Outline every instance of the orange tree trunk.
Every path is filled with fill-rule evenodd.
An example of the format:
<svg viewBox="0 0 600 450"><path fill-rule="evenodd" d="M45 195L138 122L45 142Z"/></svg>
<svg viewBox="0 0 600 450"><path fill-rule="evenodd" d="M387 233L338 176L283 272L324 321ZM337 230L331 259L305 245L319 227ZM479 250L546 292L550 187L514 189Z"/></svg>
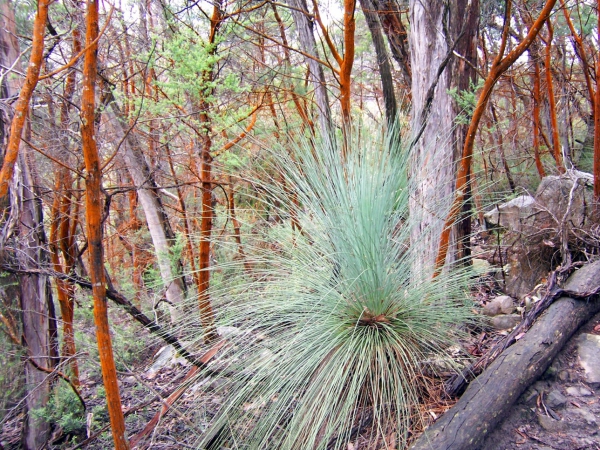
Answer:
<svg viewBox="0 0 600 450"><path fill-rule="evenodd" d="M30 101L38 81L43 57L45 29L48 15L48 7L52 0L39 0L37 13L34 21L32 45L30 60L27 70L26 78L15 106L15 113L11 125L10 134L2 167L0 170L0 205L6 206L7 202L7 196L9 184L13 174L15 164L17 160L22 133L27 116Z"/></svg>
<svg viewBox="0 0 600 450"><path fill-rule="evenodd" d="M547 19L548 39L546 43L545 58L545 63L548 99L550 107L550 114L552 130L553 152L557 167L559 173L564 173L565 169L562 161L562 157L557 119L556 104L554 93L551 70L551 48L553 36L553 27L549 18Z"/></svg>
<svg viewBox="0 0 600 450"><path fill-rule="evenodd" d="M533 142L535 161L536 167L541 178L546 176L544 168L541 161L540 150L540 144L539 140L540 136L540 76L539 65L536 60L534 63L533 97Z"/></svg>
<svg viewBox="0 0 600 450"><path fill-rule="evenodd" d="M99 355L115 449L124 450L129 448L125 433L125 425L117 381L116 372L109 329L104 268L103 262L102 233L101 171L100 160L94 135L95 117L95 88L97 72L97 44L90 45L95 39L98 33L98 0L87 0L87 16L86 49L84 64L81 115L81 129L83 153L87 172L86 185L86 214L90 268L89 267L94 303L94 317Z"/></svg>
<svg viewBox="0 0 600 450"><path fill-rule="evenodd" d="M594 198L596 202L600 202L600 59L598 59L596 63L596 87L595 98L594 121L594 152L593 161L594 189ZM598 38L600 38L600 12L598 15ZM600 0L597 1L598 11L600 11Z"/></svg>

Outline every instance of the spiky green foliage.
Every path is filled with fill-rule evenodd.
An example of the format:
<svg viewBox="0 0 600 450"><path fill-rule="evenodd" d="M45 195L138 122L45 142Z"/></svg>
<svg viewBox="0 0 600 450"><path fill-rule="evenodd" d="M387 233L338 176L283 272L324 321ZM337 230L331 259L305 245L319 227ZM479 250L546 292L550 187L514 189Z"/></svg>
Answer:
<svg viewBox="0 0 600 450"><path fill-rule="evenodd" d="M415 258L421 257L418 246L409 246L410 222L406 157L396 136L367 139L364 135L351 143L344 162L339 148L305 143L287 155L277 155L273 178L286 180L267 187L271 198L284 205L300 225L300 231L291 226L292 219L270 227L266 233L271 244L249 251L253 271L230 276L220 290L211 292L220 325L235 325L237 332L227 338L229 344L211 368L217 372L200 382L202 405L197 406L210 426L198 445L204 449L210 441L226 443L228 448L265 449L345 449L358 432L380 445L405 442L421 396L426 362L441 354L456 340L459 326L469 319L465 292L467 272L454 273L432 280L410 272Z"/></svg>

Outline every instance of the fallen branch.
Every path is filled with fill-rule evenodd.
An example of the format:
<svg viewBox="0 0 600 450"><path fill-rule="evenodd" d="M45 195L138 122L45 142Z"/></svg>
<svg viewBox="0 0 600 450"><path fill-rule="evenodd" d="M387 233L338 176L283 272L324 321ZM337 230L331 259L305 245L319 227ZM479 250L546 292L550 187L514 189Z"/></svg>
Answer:
<svg viewBox="0 0 600 450"><path fill-rule="evenodd" d="M596 295L600 294L600 283L596 283L594 287L588 291L584 292L570 289L568 281L564 288L557 287L558 281L562 278L571 273L575 265L571 265L553 272L548 279L546 293L535 305L515 329L478 360L466 368L460 373L454 376L447 382L446 395L452 397L460 394L472 380L484 370L503 352L512 345L529 330L532 325L551 304L560 297L568 297L581 300L586 300ZM588 266L592 271L594 266L600 264L600 261Z"/></svg>
<svg viewBox="0 0 600 450"><path fill-rule="evenodd" d="M167 399L163 400L163 404L161 408L142 430L129 440L129 445L133 450L141 440L153 431L158 424L160 420L169 410L173 404L185 391L189 386L188 380L195 376L199 369L198 367L193 367L185 377L182 383L182 386L170 395ZM202 356L201 360L205 365L215 356L225 343L226 341L222 340L211 348L211 349Z"/></svg>
<svg viewBox="0 0 600 450"><path fill-rule="evenodd" d="M584 267L573 274L567 281L563 289L549 288L556 285L560 272L554 272L550 278L548 292L524 321L506 340L498 345L498 350L504 346L505 350L494 356L493 361L483 373L472 382L457 403L419 437L409 450L472 450L481 448L486 437L501 421L526 388L547 370L553 359L576 331L595 314L600 311L600 301L582 301L563 296L567 293L588 300L600 292L600 260ZM529 332L524 334L523 330L528 328L533 323ZM510 342L515 342L513 346L506 348ZM568 272L566 267L562 273Z"/></svg>
<svg viewBox="0 0 600 450"><path fill-rule="evenodd" d="M600 310L600 301L585 302L563 297L553 303L532 327L529 333L501 354L477 379L473 381L458 402L439 419L435 424L428 428L410 448L410 450L473 450L481 448L486 437L501 422L512 406L529 385L545 372L558 352L577 330Z"/></svg>
<svg viewBox="0 0 600 450"><path fill-rule="evenodd" d="M166 343L172 345L179 354L194 366L205 369L207 365L197 358L184 348L176 336L163 328L158 324L147 316L128 300L125 296L114 289L108 288L106 291L106 296L115 303L119 305L139 323L147 329L158 336ZM76 284L81 287L92 290L92 283L74 274L65 274L51 270L33 269L18 269L8 265L2 265L2 269L10 273L25 274L42 274L64 280L68 280Z"/></svg>

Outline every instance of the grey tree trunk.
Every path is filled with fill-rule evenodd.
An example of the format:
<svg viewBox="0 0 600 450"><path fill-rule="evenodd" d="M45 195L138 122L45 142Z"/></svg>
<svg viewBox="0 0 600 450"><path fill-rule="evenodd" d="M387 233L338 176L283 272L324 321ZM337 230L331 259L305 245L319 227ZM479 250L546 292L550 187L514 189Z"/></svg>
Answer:
<svg viewBox="0 0 600 450"><path fill-rule="evenodd" d="M315 89L315 98L317 106L319 110L319 122L321 131L324 137L331 135L333 129L332 124L331 112L329 103L326 83L323 68L320 63L315 60L310 58L306 58L310 71L310 77ZM317 45L314 34L313 23L309 18L308 8L305 0L286 0L291 8L291 12L295 23L302 51L312 56L318 57Z"/></svg>
<svg viewBox="0 0 600 450"><path fill-rule="evenodd" d="M412 74L412 109L413 153L411 157L412 191L410 207L416 221L411 237L414 245L419 245L423 256L415 268L415 272L425 277L431 276L444 221L449 211L454 189L456 164L460 157L465 134L464 128L456 125L455 118L460 111L448 90L456 86L459 91L469 89L469 82L474 79L474 71L465 61L476 62L476 36L478 27L479 7L478 1L460 0L449 5L439 2L423 2L419 0L410 0L411 31L410 36L410 50ZM459 229L457 225L452 234L447 264L457 260ZM462 58L455 57L457 52Z"/></svg>
<svg viewBox="0 0 600 450"><path fill-rule="evenodd" d="M50 369L54 366L52 356L56 356L55 330L56 326L48 276L35 274L10 276L9 286L0 288L0 295L17 296L21 310L22 343L26 350L28 358L24 365L25 391L25 416L23 424L22 445L24 449L38 449L45 445L49 437L50 427L43 417L30 413L46 406L49 400L51 385L49 375L39 368ZM0 258L4 264L17 265L22 269L37 269L47 263L46 244L43 225L42 205L34 190L34 184L25 149L21 149L11 188L9 212L3 218L0 242ZM19 59L19 52L13 6L11 0L0 0L0 57L2 80L0 87L0 139L0 163L3 158L12 117L11 99L19 95L21 78L5 68L11 68L18 73L23 71ZM10 286L10 281L18 282L18 287Z"/></svg>
<svg viewBox="0 0 600 450"><path fill-rule="evenodd" d="M376 53L382 87L387 123L391 126L395 121L397 114L397 104L395 96L391 67L386 46L381 29L381 24L372 1L370 0L361 0L360 4L371 34Z"/></svg>
<svg viewBox="0 0 600 450"><path fill-rule="evenodd" d="M137 188L138 197L143 210L154 247L162 280L166 289L165 295L168 302L172 321L175 322L181 315L180 309L185 298L184 285L181 276L172 268L179 262L172 263L170 255L170 250L174 242L175 237L169 224L168 219L158 192L158 188L155 182L154 177L146 160L140 149L141 147L132 133L127 133L127 126L116 103L112 101L105 112L106 117L114 130L117 142L122 142L122 158Z"/></svg>
<svg viewBox="0 0 600 450"><path fill-rule="evenodd" d="M40 449L47 441L50 429L43 417L30 412L43 407L48 403L51 387L49 373L39 369L51 369L54 365L51 357L53 353L52 331L56 327L49 278L40 274L25 274L19 276L19 285L23 334L23 345L27 348L28 360L25 365L25 379L27 395L25 404L27 413L24 423L22 444L25 449ZM40 199L35 193L31 170L22 148L19 158L22 179L19 195L21 201L20 216L16 241L18 265L22 269L35 269L47 265L46 241L43 224L42 207Z"/></svg>
<svg viewBox="0 0 600 450"><path fill-rule="evenodd" d="M400 10L397 0L372 0L373 5L386 35L390 46L392 56L399 66L402 76L403 81L407 89L410 90L412 81L411 68L410 53L408 49L408 33L402 22Z"/></svg>

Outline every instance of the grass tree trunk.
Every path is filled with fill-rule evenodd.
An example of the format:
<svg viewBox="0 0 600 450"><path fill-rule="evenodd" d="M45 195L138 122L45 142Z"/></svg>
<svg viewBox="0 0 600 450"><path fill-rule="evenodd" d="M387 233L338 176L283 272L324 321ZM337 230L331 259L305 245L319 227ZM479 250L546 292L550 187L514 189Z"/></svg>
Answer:
<svg viewBox="0 0 600 450"><path fill-rule="evenodd" d="M129 448L125 433L125 423L122 410L108 320L103 247L101 184L102 174L97 146L94 134L95 122L95 88L97 72L97 44L92 44L98 34L98 0L87 0L86 35L86 48L83 72L83 85L81 115L81 132L83 152L87 174L86 181L86 213L90 276L94 301L94 317L99 354L115 450L124 450Z"/></svg>

